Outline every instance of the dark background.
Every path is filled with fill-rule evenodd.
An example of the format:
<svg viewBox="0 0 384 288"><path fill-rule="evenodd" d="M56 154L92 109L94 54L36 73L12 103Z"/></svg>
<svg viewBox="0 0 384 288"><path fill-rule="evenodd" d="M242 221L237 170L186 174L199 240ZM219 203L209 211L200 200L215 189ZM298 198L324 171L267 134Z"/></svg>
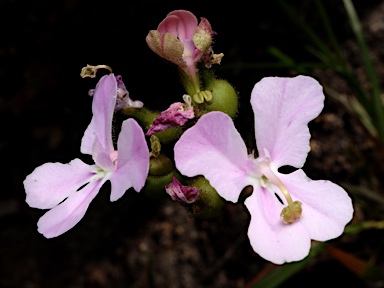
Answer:
<svg viewBox="0 0 384 288"><path fill-rule="evenodd" d="M148 108L164 110L184 94L174 66L153 53L146 45L145 38L149 30L153 30L170 11L178 9L190 10L198 17L207 17L216 33L214 51L225 55L221 65L214 68L217 75L230 81L239 93L241 109L235 123L246 140L252 137L253 116L249 104L250 93L255 83L265 76L292 76L292 71L285 69L248 69L238 63L258 63L273 62L274 58L267 53L267 48L272 45L278 47L299 61L306 61L311 58L304 48L307 40L288 19L276 1L236 1L228 3L214 1L75 1L24 1L0 0L0 151L2 188L0 194L0 287L243 287L268 264L253 252L246 237L248 214L242 205L228 204L221 216L210 220L190 219L183 208L167 198L161 201L153 201L131 190L116 203L109 203L109 188L106 184L89 208L83 220L67 233L54 239L47 240L36 231L36 223L44 212L27 206L22 181L36 167L47 162L59 162L66 163L75 158L86 159L79 151L81 137L91 118L91 98L87 95L88 89L94 88L98 79L82 79L79 75L82 66L103 64L109 65L117 76L121 74L133 100L142 100ZM307 285L308 278L319 283L327 283L329 277L340 277L346 283L360 283L361 287L369 285L337 262L322 255L315 263L285 285ZM355 176L341 163L331 161L332 169L320 163L324 154L311 155L305 168L308 175L314 178L347 182ZM352 36L341 1L323 1L332 20L340 43L348 43ZM308 1L289 1L311 26L322 33L317 12ZM363 257L369 252L382 253L381 245L359 246L362 240L358 237L344 243L351 252L356 245L357 254ZM361 18L366 19L383 1L353 1ZM326 118L314 124L312 133L326 146L332 138L323 129ZM326 102L325 115L333 115L349 123L333 103ZM366 243L381 235L367 233L360 237ZM325 155L329 159L336 158L332 151ZM347 142L355 141L345 135Z"/></svg>

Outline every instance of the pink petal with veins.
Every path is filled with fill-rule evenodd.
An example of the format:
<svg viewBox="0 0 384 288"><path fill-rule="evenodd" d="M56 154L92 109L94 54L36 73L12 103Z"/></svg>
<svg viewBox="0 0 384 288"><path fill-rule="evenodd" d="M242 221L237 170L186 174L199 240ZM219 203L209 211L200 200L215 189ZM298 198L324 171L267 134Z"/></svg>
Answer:
<svg viewBox="0 0 384 288"><path fill-rule="evenodd" d="M323 107L324 96L321 85L313 78L305 76L299 76L292 78L268 77L263 79L255 85L252 92L251 101L255 117L255 128L257 148L260 156L265 158L264 149L267 149L274 163L278 167L288 165L301 168L305 162L307 155L310 150L309 142L310 138L308 123L320 114Z"/></svg>
<svg viewBox="0 0 384 288"><path fill-rule="evenodd" d="M51 238L56 237L66 232L75 226L83 217L91 201L92 201L99 191L106 179L100 179L87 185L80 190L72 194L62 203L45 213L38 221L38 231L47 238Z"/></svg>
<svg viewBox="0 0 384 288"><path fill-rule="evenodd" d="M192 39L193 35L195 32L198 23L197 19L194 14L188 11L184 10L176 10L169 13L165 19L160 23L157 29L160 33L170 33L179 38L179 39L183 44L186 39Z"/></svg>
<svg viewBox="0 0 384 288"><path fill-rule="evenodd" d="M117 167L110 179L112 188L110 197L111 201L115 201L121 197L122 197L126 190L132 187L138 192L142 189L145 184L149 169L149 151L142 128L139 125L134 119L128 119L123 122L117 145L118 147L118 154Z"/></svg>
<svg viewBox="0 0 384 288"><path fill-rule="evenodd" d="M113 151L112 134L112 121L117 95L117 84L115 76L111 73L102 77L96 86L93 98L92 108L93 116L90 123L85 132L81 144L81 152L85 154L92 154L93 145L96 137L98 138L100 143L104 150L109 152Z"/></svg>
<svg viewBox="0 0 384 288"><path fill-rule="evenodd" d="M48 209L57 205L83 185L90 181L91 177L95 174L91 172L95 165L87 165L79 159L75 159L67 164L57 163L46 163L38 167L30 174L26 178L23 182L26 194L26 202L31 207L43 209Z"/></svg>
<svg viewBox="0 0 384 288"><path fill-rule="evenodd" d="M336 238L342 234L347 223L351 221L353 214L353 206L350 198L344 189L337 185L329 181L314 181L308 178L303 171L300 169L290 174L282 174L278 173L278 176L291 195L293 201L301 201L303 210L301 218L292 224L284 224L280 218L281 210L288 204L276 186L273 191L259 187L254 190L252 195L246 199L245 204L251 215L251 219L248 231L250 242L254 250L262 257L276 264L282 264L286 262L298 261L307 256L310 250L310 240L325 241ZM278 194L285 204L280 203L274 192Z"/></svg>
<svg viewBox="0 0 384 288"><path fill-rule="evenodd" d="M199 175L203 175L217 191L222 197L229 201L236 202L243 188L248 185L251 181L247 171L249 165L251 164L247 154L247 149L240 135L234 126L232 119L227 114L220 112L211 112L202 116L195 125L187 130L176 143L174 148L176 165L178 170L183 174L189 177L193 177Z"/></svg>

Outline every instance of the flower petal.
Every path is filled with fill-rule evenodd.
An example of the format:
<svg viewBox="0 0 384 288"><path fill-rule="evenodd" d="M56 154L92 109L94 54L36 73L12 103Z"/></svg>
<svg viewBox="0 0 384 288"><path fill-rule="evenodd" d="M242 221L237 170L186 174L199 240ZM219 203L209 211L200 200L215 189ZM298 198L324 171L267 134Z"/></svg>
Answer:
<svg viewBox="0 0 384 288"><path fill-rule="evenodd" d="M51 238L59 236L75 226L83 217L90 203L97 194L106 179L102 179L90 183L80 190L72 194L62 203L44 214L38 221L38 231L47 238Z"/></svg>
<svg viewBox="0 0 384 288"><path fill-rule="evenodd" d="M245 204L251 215L251 219L248 234L252 247L262 257L277 264L301 260L309 253L311 239L319 241L326 241L337 237L341 235L346 224L352 219L353 213L353 208L351 200L345 190L339 186L329 181L314 181L308 178L303 171L300 169L290 174L281 174L276 172L278 177L282 182L292 197L292 201L301 201L303 211L300 219L291 224L284 224L279 216L282 210L286 205L286 200L282 198L282 194L276 189L276 194L278 194L285 204L281 204L277 199L272 191L260 187L256 188L251 196L245 200Z"/></svg>
<svg viewBox="0 0 384 288"><path fill-rule="evenodd" d="M117 84L115 76L111 73L102 77L96 86L93 98L92 108L93 116L90 123L85 132L81 144L81 151L82 153L91 155L95 138L97 137L105 151L109 152L113 151L112 134L111 136L112 128L112 121L117 95Z"/></svg>
<svg viewBox="0 0 384 288"><path fill-rule="evenodd" d="M97 137L94 141L94 143L92 153L92 157L96 165L103 169L105 171L111 171L115 170L115 166L111 158L111 152L107 151L105 151L98 139Z"/></svg>
<svg viewBox="0 0 384 288"><path fill-rule="evenodd" d="M38 167L30 174L26 178L23 183L26 193L26 201L30 207L45 209L51 208L57 205L79 188L90 180L93 175L92 170L93 166L86 164L79 159L75 159L67 164L57 163L46 163Z"/></svg>
<svg viewBox="0 0 384 288"><path fill-rule="evenodd" d="M243 188L248 185L250 178L247 174L247 166L250 160L247 155L247 149L240 135L234 126L232 119L227 114L220 112L211 112L202 116L195 125L187 130L181 137L175 145L174 149L176 166L181 173L187 176L191 177L199 175L203 175L209 180L211 185L216 189L220 196L229 201L236 202Z"/></svg>
<svg viewBox="0 0 384 288"><path fill-rule="evenodd" d="M310 150L309 141L310 135L307 123L317 117L323 108L324 95L321 86L315 79L305 76L298 76L293 78L266 77L256 84L252 92L251 102L255 116L255 127L257 147L261 157L265 157L264 153L264 149L268 150L272 160L278 167L288 165L300 168L304 165L307 155Z"/></svg>
<svg viewBox="0 0 384 288"><path fill-rule="evenodd" d="M114 201L120 198L124 194L126 190L132 187L138 192L142 189L145 184L149 169L149 151L142 128L139 125L134 119L128 119L123 122L121 131L119 135L117 146L118 146L118 153L117 168L112 174L110 179L112 188L111 189L110 201Z"/></svg>
<svg viewBox="0 0 384 288"><path fill-rule="evenodd" d="M250 213L251 217L248 233L250 243L256 253L265 259L276 264L282 264L286 262L298 261L306 257L310 250L310 237L306 229L299 221L292 224L284 224L280 218L281 211L284 207L275 196L272 192L260 187L254 186L253 194L245 200L245 204Z"/></svg>
<svg viewBox="0 0 384 288"><path fill-rule="evenodd" d="M307 177L303 171L300 169L288 175L280 174L278 176L284 184L291 195L293 200L299 200L302 204L303 212L299 222L306 227L311 239L319 241L326 241L337 237L342 234L347 223L351 221L353 214L353 207L351 199L343 188L329 181L321 180L314 181Z"/></svg>
<svg viewBox="0 0 384 288"><path fill-rule="evenodd" d="M160 23L157 30L161 33L170 33L178 37L181 42L183 43L185 39L192 39L193 35L195 32L198 23L197 19L194 14L188 11L184 10L176 10L169 13L165 19Z"/></svg>

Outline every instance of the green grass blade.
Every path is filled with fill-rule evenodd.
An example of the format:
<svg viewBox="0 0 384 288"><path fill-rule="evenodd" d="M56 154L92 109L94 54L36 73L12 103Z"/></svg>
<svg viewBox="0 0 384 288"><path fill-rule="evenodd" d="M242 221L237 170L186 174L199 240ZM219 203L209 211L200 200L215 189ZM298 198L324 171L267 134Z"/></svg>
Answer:
<svg viewBox="0 0 384 288"><path fill-rule="evenodd" d="M382 103L381 98L381 94L380 87L377 74L374 68L370 57L368 48L364 38L360 22L353 4L351 0L343 0L344 5L348 16L350 21L351 26L355 35L366 71L367 75L372 87L372 92L373 100L371 104L373 106L368 110L373 110L375 114L375 124L379 133L381 139L384 143L384 112Z"/></svg>
<svg viewBox="0 0 384 288"><path fill-rule="evenodd" d="M309 25L303 21L299 14L288 4L283 1L284 0L279 0L278 2L289 17L293 23L295 23L300 29L308 38L313 44L316 47L324 53L330 55L330 58L333 53L330 50L326 44L318 34L312 29L311 29Z"/></svg>

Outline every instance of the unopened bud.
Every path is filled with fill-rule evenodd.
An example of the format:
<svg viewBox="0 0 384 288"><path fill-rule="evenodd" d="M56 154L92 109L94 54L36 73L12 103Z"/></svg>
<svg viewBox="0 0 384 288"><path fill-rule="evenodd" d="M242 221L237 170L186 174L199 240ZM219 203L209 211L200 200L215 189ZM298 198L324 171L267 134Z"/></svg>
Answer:
<svg viewBox="0 0 384 288"><path fill-rule="evenodd" d="M160 199L166 195L164 187L172 181L174 174L175 176L175 171L173 163L169 158L161 154L156 157L151 157L150 160L149 173L147 177L146 183L142 191L147 197L154 199Z"/></svg>
<svg viewBox="0 0 384 288"><path fill-rule="evenodd" d="M233 118L235 117L238 109L238 96L232 85L225 80L221 79L211 79L205 87L205 90L211 91L213 97L212 102L207 104L206 109L209 111L221 111L227 114Z"/></svg>

